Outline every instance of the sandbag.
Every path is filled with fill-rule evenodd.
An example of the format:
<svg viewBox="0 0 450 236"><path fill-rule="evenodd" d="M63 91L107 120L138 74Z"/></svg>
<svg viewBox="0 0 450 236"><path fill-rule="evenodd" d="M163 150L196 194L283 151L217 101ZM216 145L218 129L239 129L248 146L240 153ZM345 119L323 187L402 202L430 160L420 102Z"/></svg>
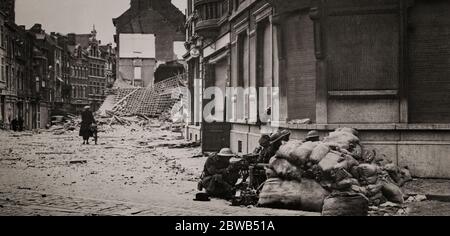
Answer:
<svg viewBox="0 0 450 236"><path fill-rule="evenodd" d="M330 175L334 180L334 181L338 182L345 179L346 179L354 177L347 171L348 170L335 168L331 170Z"/></svg>
<svg viewBox="0 0 450 236"><path fill-rule="evenodd" d="M364 161L366 163L371 163L375 160L376 156L376 151L374 150L364 150L362 156L362 161Z"/></svg>
<svg viewBox="0 0 450 236"><path fill-rule="evenodd" d="M353 166L355 166L359 165L359 162L355 160L352 156L348 155L345 155L343 156L344 160L340 162L332 168L337 169L344 169L350 171Z"/></svg>
<svg viewBox="0 0 450 236"><path fill-rule="evenodd" d="M360 193L364 195L365 196L369 195L368 194L368 192L367 187L363 187L355 185L353 185L352 187L351 185L351 190L355 192L356 193Z"/></svg>
<svg viewBox="0 0 450 236"><path fill-rule="evenodd" d="M384 165L383 168L388 174L391 179L396 183L398 183L400 180L400 170L397 165L393 164L394 163L391 163Z"/></svg>
<svg viewBox="0 0 450 236"><path fill-rule="evenodd" d="M277 156L278 157L287 159L290 158L291 154L297 147L301 146L303 142L295 140L287 142L280 147L276 154Z"/></svg>
<svg viewBox="0 0 450 236"><path fill-rule="evenodd" d="M343 180L342 180L332 185L332 188L338 190L346 190L350 189L353 185L354 186L360 185L359 184L358 180L352 178L348 178Z"/></svg>
<svg viewBox="0 0 450 236"><path fill-rule="evenodd" d="M289 158L286 158L288 161L297 166L301 166L305 164L308 160L311 154L314 149L318 144L315 142L306 142L301 145L293 150L290 155Z"/></svg>
<svg viewBox="0 0 450 236"><path fill-rule="evenodd" d="M323 177L323 173L321 169L318 165L313 165L312 167L305 170L303 174L302 178L312 179L320 182L321 181Z"/></svg>
<svg viewBox="0 0 450 236"><path fill-rule="evenodd" d="M325 198L330 194L313 180L305 179L301 182L295 181L284 181L278 178L273 178L266 181L259 197L258 206L264 207L289 209L306 211L317 212L321 212Z"/></svg>
<svg viewBox="0 0 450 236"><path fill-rule="evenodd" d="M382 193L383 195L388 201L400 204L403 204L404 202L404 197L403 193L400 188L396 185L391 183L384 183L382 186Z"/></svg>
<svg viewBox="0 0 450 236"><path fill-rule="evenodd" d="M324 216L367 216L369 208L369 201L364 195L357 193L349 193L346 192L342 193L335 193L331 195L325 199L322 214Z"/></svg>
<svg viewBox="0 0 450 236"><path fill-rule="evenodd" d="M363 151L362 145L358 143L359 144L355 144L351 145L351 150L351 154L355 159L360 160L362 159Z"/></svg>
<svg viewBox="0 0 450 236"><path fill-rule="evenodd" d="M366 187L367 191L367 192L366 196L371 197L376 195L382 193L383 184L371 184Z"/></svg>
<svg viewBox="0 0 450 236"><path fill-rule="evenodd" d="M344 127L336 129L337 132L346 132L354 135L357 136L359 135L359 133L356 129Z"/></svg>
<svg viewBox="0 0 450 236"><path fill-rule="evenodd" d="M383 196L382 192L380 192L373 196L369 197L369 204L372 205L379 205L385 203L387 201L385 197Z"/></svg>
<svg viewBox="0 0 450 236"><path fill-rule="evenodd" d="M269 178L276 178L277 176L277 174L273 169L269 168L265 168L266 173L266 177Z"/></svg>
<svg viewBox="0 0 450 236"><path fill-rule="evenodd" d="M390 163L383 166L384 171L385 170L389 173L393 173L397 174L399 171L399 170L398 166L392 163Z"/></svg>
<svg viewBox="0 0 450 236"><path fill-rule="evenodd" d="M327 172L331 171L343 158L342 156L334 152L329 152L318 164L322 171Z"/></svg>
<svg viewBox="0 0 450 236"><path fill-rule="evenodd" d="M358 170L358 166L352 166L354 167L350 168L350 173L354 178L359 179L360 179L359 171Z"/></svg>
<svg viewBox="0 0 450 236"><path fill-rule="evenodd" d="M362 177L370 177L378 174L379 168L379 167L373 164L360 164L358 167L358 172L361 178Z"/></svg>
<svg viewBox="0 0 450 236"><path fill-rule="evenodd" d="M310 160L315 164L318 164L330 151L330 147L327 145L323 143L319 143L314 149L311 154L310 156Z"/></svg>
<svg viewBox="0 0 450 236"><path fill-rule="evenodd" d="M371 164L362 164L357 167L360 183L363 185L372 185L377 183L379 179L378 175L381 171L379 167L377 165Z"/></svg>
<svg viewBox="0 0 450 236"><path fill-rule="evenodd" d="M400 169L400 176L401 176L399 181L396 183L400 186L403 186L405 183L413 180L412 176L408 168L406 167L402 169Z"/></svg>
<svg viewBox="0 0 450 236"><path fill-rule="evenodd" d="M367 185L372 185L377 183L379 179L378 175L374 175L374 176L367 177L362 179L363 180L360 180L362 184Z"/></svg>
<svg viewBox="0 0 450 236"><path fill-rule="evenodd" d="M350 133L346 132L338 131L336 131L331 133L330 132L329 136L324 138L323 142L328 145L330 146L334 146L339 148L348 150L350 148L350 144L357 143L361 142L360 141L358 137Z"/></svg>
<svg viewBox="0 0 450 236"><path fill-rule="evenodd" d="M276 176L282 179L287 180L296 180L301 181L302 177L302 170L293 165L288 161L284 159L274 157L270 160L269 164L269 168L273 170L274 171Z"/></svg>

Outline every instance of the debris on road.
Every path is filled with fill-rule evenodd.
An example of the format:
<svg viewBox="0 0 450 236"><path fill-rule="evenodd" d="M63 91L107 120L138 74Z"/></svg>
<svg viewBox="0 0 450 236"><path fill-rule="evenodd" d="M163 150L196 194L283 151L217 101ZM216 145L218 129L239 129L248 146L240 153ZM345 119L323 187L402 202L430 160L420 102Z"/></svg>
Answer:
<svg viewBox="0 0 450 236"><path fill-rule="evenodd" d="M75 154L74 152L35 152L36 155L70 155Z"/></svg>
<svg viewBox="0 0 450 236"><path fill-rule="evenodd" d="M78 160L74 161L69 161L69 164L87 164L87 161L85 160Z"/></svg>
<svg viewBox="0 0 450 236"><path fill-rule="evenodd" d="M167 147L174 149L192 148L200 147L201 145L201 143L199 142L188 142L190 143L175 144L171 144Z"/></svg>

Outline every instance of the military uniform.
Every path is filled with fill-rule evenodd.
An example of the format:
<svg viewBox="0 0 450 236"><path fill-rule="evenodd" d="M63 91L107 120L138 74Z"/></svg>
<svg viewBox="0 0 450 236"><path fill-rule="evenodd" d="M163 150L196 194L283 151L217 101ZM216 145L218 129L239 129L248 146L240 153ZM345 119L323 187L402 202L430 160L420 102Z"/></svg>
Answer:
<svg viewBox="0 0 450 236"><path fill-rule="evenodd" d="M232 197L233 195L234 186L237 182L240 176L238 170L235 170L232 165L230 165L229 159L233 156L231 152L227 149L228 154L227 155L223 149L220 154L215 154L209 157L208 158L205 164L204 169L199 186L199 190L205 189L208 194L213 197L228 198Z"/></svg>

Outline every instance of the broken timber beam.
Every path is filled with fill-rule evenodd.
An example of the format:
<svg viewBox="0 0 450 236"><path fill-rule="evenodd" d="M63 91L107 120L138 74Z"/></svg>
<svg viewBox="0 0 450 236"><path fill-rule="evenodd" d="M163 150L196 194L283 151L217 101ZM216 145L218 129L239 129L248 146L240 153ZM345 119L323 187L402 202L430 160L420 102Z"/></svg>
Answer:
<svg viewBox="0 0 450 236"><path fill-rule="evenodd" d="M112 108L113 111L118 105L119 105L135 93L141 88L136 88L135 90L130 93L120 100L115 104L114 105Z"/></svg>

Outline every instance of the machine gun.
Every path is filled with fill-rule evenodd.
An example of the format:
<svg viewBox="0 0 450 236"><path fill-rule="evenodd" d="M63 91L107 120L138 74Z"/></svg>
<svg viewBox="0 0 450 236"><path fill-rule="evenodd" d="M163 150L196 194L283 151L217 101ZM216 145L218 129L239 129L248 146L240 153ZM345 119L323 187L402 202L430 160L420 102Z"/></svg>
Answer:
<svg viewBox="0 0 450 236"><path fill-rule="evenodd" d="M264 164L258 163L259 154L252 153L234 159L231 163L232 167L239 171L240 175L240 182L236 186L237 189L236 196L234 197L232 205L238 206L242 205L246 206L250 205L254 205L258 202L260 188L266 179L265 168L268 165Z"/></svg>

